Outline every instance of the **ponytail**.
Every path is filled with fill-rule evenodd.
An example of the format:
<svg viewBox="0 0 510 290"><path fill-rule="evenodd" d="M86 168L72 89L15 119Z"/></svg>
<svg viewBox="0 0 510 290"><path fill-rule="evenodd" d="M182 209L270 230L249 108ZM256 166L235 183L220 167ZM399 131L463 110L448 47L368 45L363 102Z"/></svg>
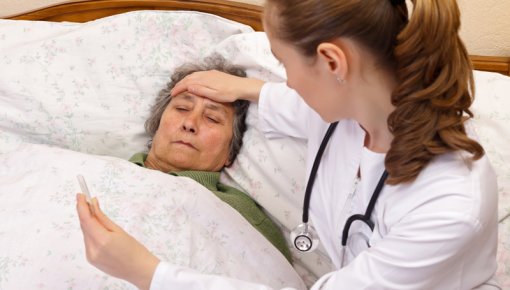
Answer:
<svg viewBox="0 0 510 290"><path fill-rule="evenodd" d="M385 165L389 175L388 184L397 184L413 181L421 171L435 156L458 150L468 151L475 161L484 155L484 150L480 144L467 136L463 122L474 116L469 108L473 102L474 84L471 64L465 47L458 34L460 26L460 12L455 0L413 0L414 10L410 20L397 37L394 52L397 78L399 85L393 93L391 101L395 108L388 118L388 126L394 137L391 147L386 156Z"/></svg>

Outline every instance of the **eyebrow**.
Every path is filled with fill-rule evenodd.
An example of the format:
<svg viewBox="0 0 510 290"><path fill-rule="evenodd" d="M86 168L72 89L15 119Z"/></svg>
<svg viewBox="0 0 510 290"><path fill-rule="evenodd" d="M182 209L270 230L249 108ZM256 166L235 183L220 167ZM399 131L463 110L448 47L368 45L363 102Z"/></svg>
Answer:
<svg viewBox="0 0 510 290"><path fill-rule="evenodd" d="M216 105L218 104L209 103L205 105L206 108L211 110L216 111L223 114L223 115L227 115L227 111L224 106Z"/></svg>
<svg viewBox="0 0 510 290"><path fill-rule="evenodd" d="M208 103L204 106L208 109L222 113L226 116L227 115L227 111L225 107L219 104L212 103ZM195 103L196 96L187 93L187 92L185 93L184 93L175 97L176 98L183 99L190 102Z"/></svg>

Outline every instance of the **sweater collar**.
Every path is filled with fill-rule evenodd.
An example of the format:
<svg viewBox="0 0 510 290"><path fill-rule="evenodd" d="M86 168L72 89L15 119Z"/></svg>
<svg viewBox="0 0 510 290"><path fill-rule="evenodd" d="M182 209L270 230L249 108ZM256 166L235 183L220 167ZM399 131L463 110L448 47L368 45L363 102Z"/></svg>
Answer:
<svg viewBox="0 0 510 290"><path fill-rule="evenodd" d="M168 172L166 173L176 176L188 177L198 182L205 187L210 190L217 191L218 189L218 185L220 177L220 172L200 171L186 170L188 171ZM132 156L129 161L138 165L142 167L147 168L144 163L146 159L148 154L141 152L143 153L137 153Z"/></svg>

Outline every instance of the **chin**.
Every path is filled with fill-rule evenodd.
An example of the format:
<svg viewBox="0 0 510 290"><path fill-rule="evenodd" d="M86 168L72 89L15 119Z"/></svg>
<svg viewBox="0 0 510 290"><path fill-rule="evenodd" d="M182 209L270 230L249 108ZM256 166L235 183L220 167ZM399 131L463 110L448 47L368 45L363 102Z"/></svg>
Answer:
<svg viewBox="0 0 510 290"><path fill-rule="evenodd" d="M318 113L323 121L327 123L333 123L339 121L343 119L345 119L345 117L334 116L330 115L326 115L324 114Z"/></svg>
<svg viewBox="0 0 510 290"><path fill-rule="evenodd" d="M307 105L315 111L321 118L324 122L328 123L332 123L346 118L346 116L340 116L339 112L332 112L329 108L325 108L325 106L308 102L307 99L303 98L303 99Z"/></svg>
<svg viewBox="0 0 510 290"><path fill-rule="evenodd" d="M188 160L176 159L172 159L167 161L169 162L167 163L171 164L172 167L181 169L180 170L180 171L193 170L193 165L192 163L187 161Z"/></svg>

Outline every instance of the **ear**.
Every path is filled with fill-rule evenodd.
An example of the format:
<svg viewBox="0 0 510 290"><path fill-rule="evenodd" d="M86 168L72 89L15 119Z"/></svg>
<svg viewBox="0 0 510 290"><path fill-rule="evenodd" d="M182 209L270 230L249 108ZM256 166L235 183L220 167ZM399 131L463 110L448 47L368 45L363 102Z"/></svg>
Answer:
<svg viewBox="0 0 510 290"><path fill-rule="evenodd" d="M346 79L348 72L348 65L347 56L345 50L336 44L329 42L325 42L320 44L317 48L317 56L319 61L326 71L332 74L334 78L341 79Z"/></svg>

